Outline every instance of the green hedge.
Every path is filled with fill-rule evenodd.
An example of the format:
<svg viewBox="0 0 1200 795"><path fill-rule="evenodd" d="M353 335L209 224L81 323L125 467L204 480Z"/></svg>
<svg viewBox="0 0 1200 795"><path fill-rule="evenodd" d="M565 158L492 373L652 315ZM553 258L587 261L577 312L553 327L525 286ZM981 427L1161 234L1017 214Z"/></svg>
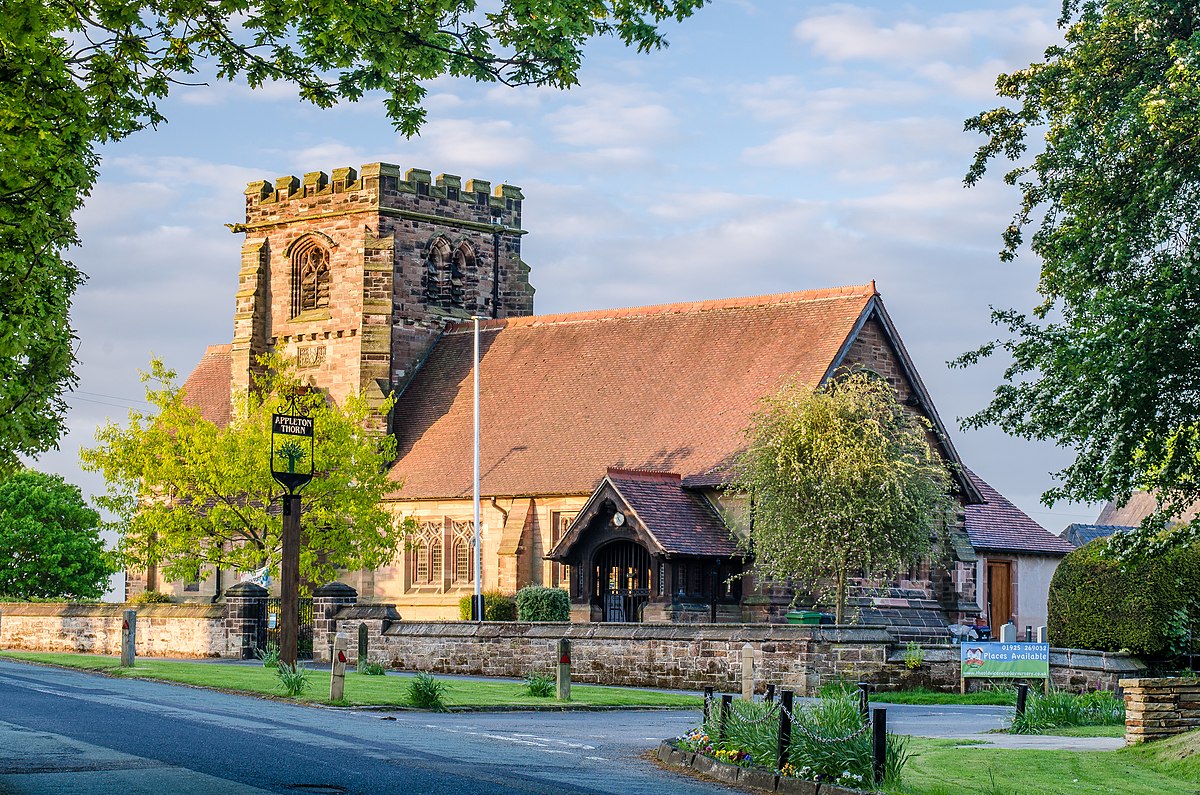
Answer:
<svg viewBox="0 0 1200 795"><path fill-rule="evenodd" d="M517 616L517 610L514 598L499 591L483 591L484 605L484 620L491 621L515 621ZM471 601L474 596L465 596L459 599L459 612L461 620L471 620Z"/></svg>
<svg viewBox="0 0 1200 795"><path fill-rule="evenodd" d="M516 606L519 621L543 621L564 622L570 620L570 596L564 589L538 586L528 586L519 590L516 596Z"/></svg>
<svg viewBox="0 0 1200 795"><path fill-rule="evenodd" d="M1127 650L1137 655L1153 658L1169 657L1179 652L1185 639L1189 606L1193 620L1200 618L1200 543L1153 559L1122 567L1120 561L1104 555L1108 539L1098 539L1067 555L1059 565L1050 584L1048 603L1048 639L1053 646L1111 651Z"/></svg>

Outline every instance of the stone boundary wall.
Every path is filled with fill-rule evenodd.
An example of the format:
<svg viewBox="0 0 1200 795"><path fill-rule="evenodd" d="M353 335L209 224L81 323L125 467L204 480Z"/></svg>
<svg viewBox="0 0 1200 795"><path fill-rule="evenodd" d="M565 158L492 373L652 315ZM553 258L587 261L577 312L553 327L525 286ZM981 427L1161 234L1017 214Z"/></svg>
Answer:
<svg viewBox="0 0 1200 795"><path fill-rule="evenodd" d="M905 666L904 651L886 630L877 628L746 624L740 625L614 624L487 622L400 622L386 605L359 605L342 608L330 621L330 630L346 633L352 659L358 655L359 626L366 626L367 659L401 670L521 678L531 672L553 672L559 638L572 641L572 678L576 682L695 690L710 686L725 692L741 691L742 645L749 643L754 651L754 679L760 693L768 682L804 695L814 695L824 683L837 678L870 682L885 690L921 686L951 691L959 687L959 652L956 646L925 646L923 665L912 671ZM1050 658L1054 686L1072 690L1116 688L1119 680L1144 670L1140 662L1124 655L1055 648ZM329 637L314 638L315 659L328 659Z"/></svg>
<svg viewBox="0 0 1200 795"><path fill-rule="evenodd" d="M1200 728L1200 678L1176 678L1123 679L1120 684L1124 690L1126 707L1126 744L1132 744L1168 737Z"/></svg>
<svg viewBox="0 0 1200 795"><path fill-rule="evenodd" d="M127 609L136 609L137 654L146 656L203 658L230 656L223 605L169 604L132 605L118 604L30 603L0 603L0 649L120 655L122 612Z"/></svg>

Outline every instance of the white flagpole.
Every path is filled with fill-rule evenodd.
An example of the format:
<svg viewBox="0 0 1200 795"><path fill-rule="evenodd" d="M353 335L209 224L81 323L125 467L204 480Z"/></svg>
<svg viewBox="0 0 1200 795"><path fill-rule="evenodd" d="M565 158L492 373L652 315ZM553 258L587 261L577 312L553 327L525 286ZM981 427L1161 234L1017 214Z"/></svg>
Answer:
<svg viewBox="0 0 1200 795"><path fill-rule="evenodd" d="M473 415L474 439L473 474L474 522L474 537L475 603L476 619L482 621L484 617L481 593L481 550L480 467L480 402L479 369L480 356L479 349L479 316L474 316L474 356L473 379L474 406Z"/></svg>

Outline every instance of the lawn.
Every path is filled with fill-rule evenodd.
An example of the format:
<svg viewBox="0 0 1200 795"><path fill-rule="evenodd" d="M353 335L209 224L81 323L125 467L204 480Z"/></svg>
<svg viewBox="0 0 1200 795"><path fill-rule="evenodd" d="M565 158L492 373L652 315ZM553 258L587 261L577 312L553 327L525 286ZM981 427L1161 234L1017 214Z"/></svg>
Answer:
<svg viewBox="0 0 1200 795"><path fill-rule="evenodd" d="M987 689L964 694L938 691L920 688L911 690L871 692L870 697L871 702L919 705L976 705L1015 706L1015 690L1008 688Z"/></svg>
<svg viewBox="0 0 1200 795"><path fill-rule="evenodd" d="M138 658L133 669L120 669L119 658L93 655L21 652L1 652L0 657L101 672L109 675L165 681L233 691L281 697L275 670L257 666L191 662ZM559 704L554 698L537 698L523 694L523 684L512 682L486 682L444 679L446 687L445 703L450 707L514 707L553 706ZM581 706L700 708L703 703L699 697L675 693L622 688L572 685L570 705ZM345 685L345 700L339 704L350 706L407 706L406 691L410 675L362 676L348 668ZM313 670L310 674L311 686L304 697L296 701L328 704L330 672Z"/></svg>
<svg viewBox="0 0 1200 795"><path fill-rule="evenodd" d="M1174 738L1109 752L1082 752L996 749L985 746L967 745L955 740L909 739L910 760L905 768L902 787L889 791L889 795L1002 795L1105 795L1194 795L1200 788L1200 731Z"/></svg>

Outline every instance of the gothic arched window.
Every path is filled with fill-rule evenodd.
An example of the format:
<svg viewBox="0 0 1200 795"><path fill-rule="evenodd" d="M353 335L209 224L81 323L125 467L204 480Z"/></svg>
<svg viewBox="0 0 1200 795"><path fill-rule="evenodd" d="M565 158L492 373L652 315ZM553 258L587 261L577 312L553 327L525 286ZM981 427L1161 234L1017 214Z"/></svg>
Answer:
<svg viewBox="0 0 1200 795"><path fill-rule="evenodd" d="M452 581L456 583L470 583L474 580L471 556L474 522L453 522L453 529L454 537L450 562L452 566Z"/></svg>
<svg viewBox="0 0 1200 795"><path fill-rule="evenodd" d="M292 315L296 316L306 311L329 307L330 279L329 253L313 236L302 240L294 246L291 253L292 269Z"/></svg>
<svg viewBox="0 0 1200 795"><path fill-rule="evenodd" d="M465 276L474 271L475 254L469 243L463 242L453 248L447 239L439 236L430 242L425 261L425 298L429 304L438 306L464 308L465 304Z"/></svg>

